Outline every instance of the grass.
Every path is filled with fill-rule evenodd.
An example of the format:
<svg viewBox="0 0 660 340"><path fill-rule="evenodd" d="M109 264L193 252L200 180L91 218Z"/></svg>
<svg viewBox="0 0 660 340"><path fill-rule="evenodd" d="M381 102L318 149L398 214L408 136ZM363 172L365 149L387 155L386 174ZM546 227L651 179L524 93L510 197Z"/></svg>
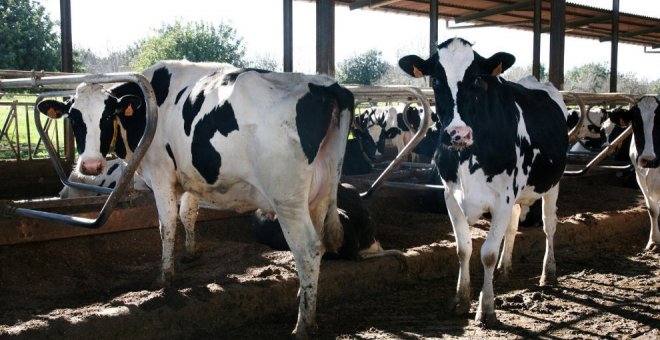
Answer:
<svg viewBox="0 0 660 340"><path fill-rule="evenodd" d="M47 158L48 154L45 149L41 141L34 122L33 121L33 109L37 96L30 95L4 94L0 101L0 160L26 160L32 158ZM63 157L64 131L62 121L53 121L47 132L53 144L57 143L56 149L60 149L60 156ZM16 102L15 111L12 110L12 103ZM8 120L10 113L17 114ZM46 119L41 119L42 124L46 125ZM39 151L33 153L37 147ZM17 140L16 133L18 133L18 145ZM16 148L18 152L18 158L16 154ZM6 136L3 132L7 132Z"/></svg>

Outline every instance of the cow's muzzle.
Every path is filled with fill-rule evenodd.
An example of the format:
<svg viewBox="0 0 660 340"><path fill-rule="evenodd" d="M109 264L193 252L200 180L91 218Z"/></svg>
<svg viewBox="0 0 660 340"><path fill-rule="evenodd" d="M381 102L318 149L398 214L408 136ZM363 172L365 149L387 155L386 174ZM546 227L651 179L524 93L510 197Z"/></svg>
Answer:
<svg viewBox="0 0 660 340"><path fill-rule="evenodd" d="M85 175L96 176L101 174L103 170L103 161L101 160L86 160L81 162L80 168L80 172Z"/></svg>
<svg viewBox="0 0 660 340"><path fill-rule="evenodd" d="M449 148L458 150L463 149L470 147L473 143L472 128L465 126L457 127L448 128L446 131L450 138Z"/></svg>
<svg viewBox="0 0 660 340"><path fill-rule="evenodd" d="M638 160L638 166L641 168L656 168L660 166L660 162L657 157L644 156L640 156Z"/></svg>

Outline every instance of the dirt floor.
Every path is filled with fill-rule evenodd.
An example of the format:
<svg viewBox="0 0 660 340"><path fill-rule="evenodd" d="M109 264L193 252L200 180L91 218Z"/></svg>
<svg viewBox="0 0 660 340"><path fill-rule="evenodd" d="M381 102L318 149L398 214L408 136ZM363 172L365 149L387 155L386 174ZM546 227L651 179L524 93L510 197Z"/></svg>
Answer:
<svg viewBox="0 0 660 340"><path fill-rule="evenodd" d="M422 205L433 198L405 191L384 189L367 201L384 248L405 251L406 265L391 257L359 262L327 261L322 264L318 308L319 339L529 338L660 338L660 254L642 251L648 239L648 219L639 190L622 186L621 180L613 174L567 179L562 184L559 203L560 224L556 236L556 256L559 279L557 287L538 288L544 242L540 228L521 228L514 253L514 275L509 282L495 281L497 312L502 325L487 331L474 324L476 297L470 315L458 317L450 315L447 308L456 284L457 261L448 216L426 211ZM295 293L298 287L291 253L271 250L253 242L247 216L202 223L199 228L203 258L188 264L179 264L174 287L166 290L150 288L159 268L160 244L157 228L55 241L0 247L0 338L125 338L138 339L183 338L274 339L287 338L295 322ZM472 256L473 296L478 297L482 278L478 250L488 227L484 220L473 229L475 249Z"/></svg>

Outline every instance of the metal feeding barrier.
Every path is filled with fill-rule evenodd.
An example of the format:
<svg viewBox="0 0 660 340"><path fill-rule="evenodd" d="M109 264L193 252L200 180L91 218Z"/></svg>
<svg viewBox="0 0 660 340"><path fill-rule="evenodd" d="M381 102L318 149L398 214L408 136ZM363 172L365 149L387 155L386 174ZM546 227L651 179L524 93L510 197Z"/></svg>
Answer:
<svg viewBox="0 0 660 340"><path fill-rule="evenodd" d="M574 102L579 106L581 112L579 120L577 124L569 133L569 144L577 143L577 133L582 126L585 119L587 119L588 113L585 104L613 105L620 104L633 105L637 102L637 98L627 94L617 93L578 93L561 91L564 97L564 101L569 103ZM586 174L605 159L609 155L618 149L621 145L632 133L632 127L629 126L618 136L592 159L580 170L564 170L564 176L572 177L581 176ZM606 168L621 170L625 170L631 168L631 164L624 166L607 166Z"/></svg>
<svg viewBox="0 0 660 340"><path fill-rule="evenodd" d="M415 100L422 105L423 109L420 126L409 143L408 142L395 158L371 185L368 190L359 194L364 199L368 199L378 188L382 186L389 177L400 165L403 161L424 137L431 123L431 110L427 96L421 89L413 87L389 86L346 86L354 94L356 102L387 101L393 101L393 99L406 98L407 103Z"/></svg>
<svg viewBox="0 0 660 340"><path fill-rule="evenodd" d="M83 82L93 84L127 82L134 82L139 86L144 95L146 107L146 123L144 133L126 167L124 175L120 178L116 186L113 190L68 181L57 154L45 133L38 114L35 108L35 123L40 136L44 141L54 167L60 178L65 185L101 193L110 193L96 219L87 218L19 207L11 202L0 202L0 216L12 217L16 215L66 223L74 226L93 229L101 227L105 222L132 181L135 170L145 154L155 134L157 123L157 108L154 91L150 83L143 75L135 73L109 73L94 75L73 75L46 77L38 77L0 80L0 90L14 88L31 88L39 90L51 88L60 89L71 89ZM49 97L72 93L68 92L52 92L42 93L39 98Z"/></svg>

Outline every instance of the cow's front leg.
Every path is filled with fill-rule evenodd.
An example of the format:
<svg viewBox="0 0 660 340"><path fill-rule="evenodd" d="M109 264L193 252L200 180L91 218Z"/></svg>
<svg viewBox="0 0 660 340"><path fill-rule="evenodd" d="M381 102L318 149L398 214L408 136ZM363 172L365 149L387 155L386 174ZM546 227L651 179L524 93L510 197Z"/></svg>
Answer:
<svg viewBox="0 0 660 340"><path fill-rule="evenodd" d="M472 243L469 225L463 212L455 199L449 191L445 191L445 200L455 236L456 241L456 245L459 263L459 271L456 295L450 307L455 314L459 315L463 315L468 313L470 309L472 294L471 290L469 265L472 249Z"/></svg>
<svg viewBox="0 0 660 340"><path fill-rule="evenodd" d="M504 238L504 242L498 266L498 271L499 277L497 279L508 280L512 270L512 256L515 238L517 233L520 215L521 213L521 207L519 204L515 204L512 209L511 217Z"/></svg>
<svg viewBox="0 0 660 340"><path fill-rule="evenodd" d="M299 301L298 314L296 326L292 333L297 339L307 339L317 330L316 315L317 290L320 265L323 249L321 240L312 223L308 210L303 208L293 209L281 207L276 210L285 237L294 257L300 284L298 295Z"/></svg>
<svg viewBox="0 0 660 340"><path fill-rule="evenodd" d="M484 271L484 280L479 300L479 303L475 319L480 325L487 326L491 326L497 323L495 312L494 303L493 275L497 260L501 243L512 216L512 205L502 205L491 211L492 216L490 228L486 239L481 248L481 260Z"/></svg>
<svg viewBox="0 0 660 340"><path fill-rule="evenodd" d="M156 284L161 287L165 287L170 285L175 273L174 262L174 253L176 233L177 209L177 200L173 186L163 185L154 186L154 195L159 217L159 225L162 245L161 272L157 279Z"/></svg>
<svg viewBox="0 0 660 340"><path fill-rule="evenodd" d="M645 248L646 250L653 251L660 251L660 231L658 222L658 218L660 214L660 208L658 205L657 201L653 200L647 193L646 198L646 202L650 219L650 231L649 240Z"/></svg>
<svg viewBox="0 0 660 340"><path fill-rule="evenodd" d="M182 260L184 262L190 262L199 258L199 251L196 239L196 228L195 228L199 210L198 199L194 194L187 192L182 195L180 204L179 215L185 230L185 254Z"/></svg>
<svg viewBox="0 0 660 340"><path fill-rule="evenodd" d="M542 200L543 220L543 226L546 237L546 248L544 258L542 273L540 280L540 286L554 285L557 281L556 272L556 264L554 254L554 235L556 230L557 218L556 214L557 210L556 205L559 189L559 185L557 184L544 195Z"/></svg>

